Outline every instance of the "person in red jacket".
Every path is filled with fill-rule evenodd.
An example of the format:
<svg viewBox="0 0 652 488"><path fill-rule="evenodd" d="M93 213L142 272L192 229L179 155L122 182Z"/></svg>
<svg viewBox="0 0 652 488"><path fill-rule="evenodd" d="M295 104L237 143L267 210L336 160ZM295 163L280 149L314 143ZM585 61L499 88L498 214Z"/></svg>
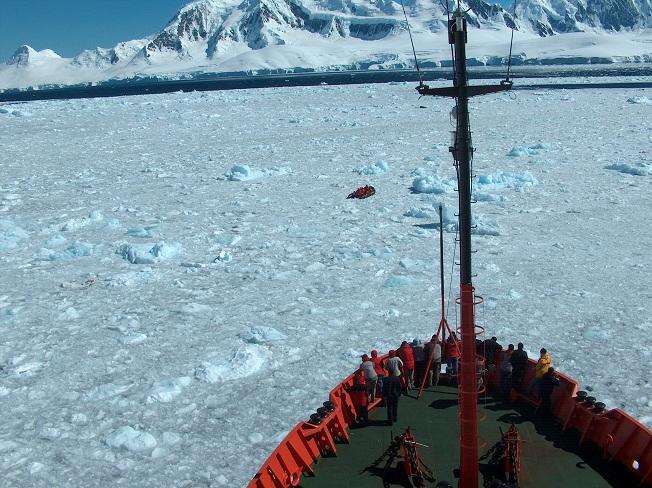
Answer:
<svg viewBox="0 0 652 488"><path fill-rule="evenodd" d="M356 421L359 423L364 424L368 423L368 396L364 372L361 367L354 375L353 384L349 390L349 392L352 401L356 409L357 416Z"/></svg>
<svg viewBox="0 0 652 488"><path fill-rule="evenodd" d="M374 365L375 370L378 378L377 383L377 390L382 393L383 385L383 378L387 375L383 366L383 360L378 355L378 350L372 350L370 359Z"/></svg>
<svg viewBox="0 0 652 488"><path fill-rule="evenodd" d="M451 382L457 381L458 366L458 362L460 355L459 349L453 340L454 332L453 335L448 337L446 341L446 348L447 368Z"/></svg>
<svg viewBox="0 0 652 488"><path fill-rule="evenodd" d="M404 377L403 380L405 386L407 390L414 389L414 371L415 363L414 358L413 351L411 347L407 342L408 341L403 341L397 353L397 354L401 359L403 363L404 367L403 372Z"/></svg>

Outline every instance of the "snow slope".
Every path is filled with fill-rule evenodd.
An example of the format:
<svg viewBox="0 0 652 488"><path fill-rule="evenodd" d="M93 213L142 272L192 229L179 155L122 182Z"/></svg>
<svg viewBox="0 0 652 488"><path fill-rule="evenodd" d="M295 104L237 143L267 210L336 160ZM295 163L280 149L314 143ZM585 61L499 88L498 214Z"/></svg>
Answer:
<svg viewBox="0 0 652 488"><path fill-rule="evenodd" d="M163 29L147 38L120 43L112 49L98 48L85 51L72 59L52 58L23 45L12 58L20 58L22 62L0 65L0 89L100 81L145 76L168 78L189 77L199 74L344 69L413 68L413 56L401 4L388 0L193 0L179 10ZM650 0L635 0L626 2L574 0L570 1L526 0L519 2L515 16L497 5L478 0L468 0L462 3L477 44L469 54L475 64L505 65L512 26L516 28L514 64L573 64L652 61L652 21L650 17ZM441 2L430 0L406 1L406 10L420 61L424 66L445 63L451 58L447 39L447 14Z"/></svg>
<svg viewBox="0 0 652 488"><path fill-rule="evenodd" d="M449 208L445 239L448 282L454 235L454 172L448 150L450 100L418 99L412 84L293 88L44 102L0 106L0 361L0 477L3 487L244 486L284 434L325 400L330 389L359 364L359 354L374 348L384 351L406 339L429 337L439 323L436 206L442 200ZM648 209L652 208L652 93L648 90L525 91L472 100L476 182L475 286L486 299L477 319L504 344L521 340L532 354L546 346L556 366L610 406L620 406L652 426L650 283L652 236ZM376 196L362 201L345 200L347 193L367 182L377 188Z"/></svg>

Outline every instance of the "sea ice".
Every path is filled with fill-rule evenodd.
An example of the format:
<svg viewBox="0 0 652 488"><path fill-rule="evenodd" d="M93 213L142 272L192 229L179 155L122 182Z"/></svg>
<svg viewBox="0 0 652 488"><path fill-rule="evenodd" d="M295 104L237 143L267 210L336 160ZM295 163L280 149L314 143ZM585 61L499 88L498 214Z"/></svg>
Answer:
<svg viewBox="0 0 652 488"><path fill-rule="evenodd" d="M29 238L29 234L13 222L13 221L5 219L0 219L0 251L15 248L20 241Z"/></svg>
<svg viewBox="0 0 652 488"><path fill-rule="evenodd" d="M381 160L368 165L359 167L353 170L355 172L361 175L375 175L385 173L389 171L390 167L386 161Z"/></svg>
<svg viewBox="0 0 652 488"><path fill-rule="evenodd" d="M214 383L223 382L246 377L257 373L265 364L270 356L270 352L264 347L254 344L246 344L232 352L230 356L225 358L220 353L218 361L210 362L206 361L196 368L194 374L195 378L203 382L210 383Z"/></svg>
<svg viewBox="0 0 652 488"><path fill-rule="evenodd" d="M641 104L652 105L652 99L647 97L641 96L635 96L627 99L628 104L629 103L636 104Z"/></svg>
<svg viewBox="0 0 652 488"><path fill-rule="evenodd" d="M16 318L21 307L4 306L0 308L0 324L13 322Z"/></svg>
<svg viewBox="0 0 652 488"><path fill-rule="evenodd" d="M473 198L478 202L503 202L507 201L507 198L501 195L496 195L484 192L473 192Z"/></svg>
<svg viewBox="0 0 652 488"><path fill-rule="evenodd" d="M155 437L146 432L137 430L129 426L124 426L112 432L107 436L105 441L108 446L116 448L123 448L132 451L148 451L154 449L157 444Z"/></svg>
<svg viewBox="0 0 652 488"><path fill-rule="evenodd" d="M540 152L551 148L550 144L539 143L534 145L526 146L517 146L511 149L507 156L516 157L529 156L538 155Z"/></svg>
<svg viewBox="0 0 652 488"><path fill-rule="evenodd" d="M437 212L433 209L410 207L403 215L407 217L419 218L420 219L428 219L432 220L436 219Z"/></svg>
<svg viewBox="0 0 652 488"><path fill-rule="evenodd" d="M116 252L129 262L133 264L154 264L160 261L175 257L180 251L180 246L177 242L168 244L162 241L156 244L134 244L124 243L119 246Z"/></svg>
<svg viewBox="0 0 652 488"><path fill-rule="evenodd" d="M178 310L180 313L185 314L199 316L207 315L213 313L213 308L208 305L191 302L182 305Z"/></svg>
<svg viewBox="0 0 652 488"><path fill-rule="evenodd" d="M225 178L230 181L247 181L267 176L280 175L284 175L289 172L288 168L282 167L276 167L261 169L256 169L244 164L233 165L231 169L224 174Z"/></svg>
<svg viewBox="0 0 652 488"><path fill-rule="evenodd" d="M412 287L416 286L416 282L411 276L399 275L392 275L383 283L383 287L388 288L405 288Z"/></svg>
<svg viewBox="0 0 652 488"><path fill-rule="evenodd" d="M424 176L419 176L414 179L412 185L412 190L417 193L426 193L441 194L453 191L456 187L456 181L452 178L442 178L437 175L428 175Z"/></svg>
<svg viewBox="0 0 652 488"><path fill-rule="evenodd" d="M94 248L92 244L86 242L76 241L63 251L53 251L49 252L48 259L52 261L63 261L75 259L81 257L92 256Z"/></svg>
<svg viewBox="0 0 652 488"><path fill-rule="evenodd" d="M260 344L277 341L283 341L287 339L287 336L276 329L268 326L252 326L238 335L243 341L254 344Z"/></svg>
<svg viewBox="0 0 652 488"><path fill-rule="evenodd" d="M125 393L131 389L135 384L122 384L122 385L111 383L106 383L97 386L93 388L85 394L87 400L95 401L100 400L105 400Z"/></svg>
<svg viewBox="0 0 652 488"><path fill-rule="evenodd" d="M58 320L61 321L66 321L78 319L80 316L79 312L73 307L69 307L65 309L65 311L58 315Z"/></svg>
<svg viewBox="0 0 652 488"><path fill-rule="evenodd" d="M537 179L529 172L525 172L522 174L500 171L489 174L482 174L477 177L476 187L487 188L510 188L519 191L523 191L524 189L538 184Z"/></svg>
<svg viewBox="0 0 652 488"><path fill-rule="evenodd" d="M169 432L167 431L162 433L161 437L161 441L163 445L169 446L173 446L177 444L181 441L181 437L177 434L173 432Z"/></svg>
<svg viewBox="0 0 652 488"><path fill-rule="evenodd" d="M632 164L624 163L616 163L608 165L604 168L607 169L612 170L627 174L638 176L645 176L652 175L652 164L641 162Z"/></svg>
<svg viewBox="0 0 652 488"><path fill-rule="evenodd" d="M182 393L184 387L188 386L192 380L190 377L179 377L179 378L164 380L154 383L147 394L146 399L146 403L155 403L153 402L167 403L172 401Z"/></svg>
<svg viewBox="0 0 652 488"><path fill-rule="evenodd" d="M131 228L127 230L127 235L134 237L144 238L148 238L152 236L151 235L148 229L141 227L137 227L135 228Z"/></svg>
<svg viewBox="0 0 652 488"><path fill-rule="evenodd" d="M119 339L125 345L135 345L140 344L147 339L147 335L142 333L128 332Z"/></svg>

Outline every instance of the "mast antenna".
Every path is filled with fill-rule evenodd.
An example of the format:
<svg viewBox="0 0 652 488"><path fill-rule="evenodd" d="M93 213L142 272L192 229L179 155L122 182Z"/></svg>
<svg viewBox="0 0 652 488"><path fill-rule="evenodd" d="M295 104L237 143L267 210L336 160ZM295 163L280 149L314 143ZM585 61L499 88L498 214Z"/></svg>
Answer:
<svg viewBox="0 0 652 488"><path fill-rule="evenodd" d="M478 443L478 422L477 413L478 393L476 373L476 344L475 305L480 302L472 282L471 255L471 165L472 155L470 123L468 101L469 97L510 90L512 86L511 82L503 82L499 85L479 86L469 86L466 62L467 22L458 2L458 8L448 24L448 39L450 44L454 45L455 77L452 87L442 88L432 88L420 85L417 89L420 95L442 96L456 98L456 117L457 121L454 144L448 149L452 153L458 177L459 215L458 220L460 255L460 298L456 301L460 304L461 360L459 373L460 445L460 488L479 488Z"/></svg>

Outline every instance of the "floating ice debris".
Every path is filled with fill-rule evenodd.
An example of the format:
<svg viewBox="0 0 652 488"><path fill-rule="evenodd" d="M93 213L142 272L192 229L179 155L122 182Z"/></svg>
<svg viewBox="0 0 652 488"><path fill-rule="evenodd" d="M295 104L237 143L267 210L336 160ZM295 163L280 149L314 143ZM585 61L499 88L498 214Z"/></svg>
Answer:
<svg viewBox="0 0 652 488"><path fill-rule="evenodd" d="M65 237L60 234L56 234L48 239L46 242L46 245L53 247L59 246L64 244L68 241Z"/></svg>
<svg viewBox="0 0 652 488"><path fill-rule="evenodd" d="M140 227L136 227L138 228L131 228L127 230L127 234L130 236L134 237L145 238L151 237L151 235L148 229Z"/></svg>
<svg viewBox="0 0 652 488"><path fill-rule="evenodd" d="M100 210L91 211L87 217L75 218L70 219L60 226L59 230L64 231L74 231L79 229L85 227L94 222L100 222L105 218Z"/></svg>
<svg viewBox="0 0 652 488"><path fill-rule="evenodd" d="M213 262L222 262L226 263L232 261L233 258L231 253L229 251L225 250L221 250L218 254L214 259Z"/></svg>
<svg viewBox="0 0 652 488"><path fill-rule="evenodd" d="M425 271L429 265L425 262L421 260L417 260L408 258L404 258L399 261L399 266L409 271Z"/></svg>
<svg viewBox="0 0 652 488"><path fill-rule="evenodd" d="M652 99L651 99L647 97L634 96L627 99L628 104L629 103L636 104L643 104L652 105Z"/></svg>
<svg viewBox="0 0 652 488"><path fill-rule="evenodd" d="M411 276L397 275L392 275L383 283L383 287L388 288L406 288L415 286L415 280Z"/></svg>
<svg viewBox="0 0 652 488"><path fill-rule="evenodd" d="M588 326L581 330L582 337L588 340L603 341L609 339L611 336L611 332L604 327L599 326Z"/></svg>
<svg viewBox="0 0 652 488"><path fill-rule="evenodd" d="M322 263L319 262L315 262L308 265L303 270L307 273L312 273L321 271L325 269L327 267Z"/></svg>
<svg viewBox="0 0 652 488"><path fill-rule="evenodd" d="M180 252L180 246L177 242L168 244L163 241L153 245L149 244L132 244L124 243L116 250L116 254L120 255L132 264L154 264L160 261L174 257Z"/></svg>
<svg viewBox="0 0 652 488"><path fill-rule="evenodd" d="M390 170L389 164L385 161L381 160L372 164L364 166L359 167L353 170L355 172L361 175L373 175L385 173Z"/></svg>
<svg viewBox="0 0 652 488"><path fill-rule="evenodd" d="M482 216L474 217L472 219L472 223L474 227L471 234L478 235L497 236L501 234L496 223L487 219Z"/></svg>
<svg viewBox="0 0 652 488"><path fill-rule="evenodd" d="M251 443L254 444L262 442L264 438L262 434L256 432L251 434L250 434L248 438Z"/></svg>
<svg viewBox="0 0 652 488"><path fill-rule="evenodd" d="M63 321L74 320L80 317L79 313L76 309L72 307L68 307L65 311L60 314L59 313L58 319L59 321Z"/></svg>
<svg viewBox="0 0 652 488"><path fill-rule="evenodd" d="M243 164L241 165L234 165L229 171L224 174L225 178L230 181L246 181L255 179L266 176L281 175L287 174L289 172L287 168L281 167L274 167L266 169L255 169Z"/></svg>
<svg viewBox="0 0 652 488"><path fill-rule="evenodd" d="M422 219L429 219L434 220L437 215L436 211L434 209L420 208L412 207L404 213L404 216Z"/></svg>
<svg viewBox="0 0 652 488"><path fill-rule="evenodd" d="M15 365L10 371L13 375L18 376L31 376L35 374L39 370L43 367L43 362L33 361L31 362L23 363Z"/></svg>
<svg viewBox="0 0 652 488"><path fill-rule="evenodd" d="M242 237L238 235L227 233L218 233L214 235L213 240L217 243L224 246L235 246L238 242L242 240Z"/></svg>
<svg viewBox="0 0 652 488"><path fill-rule="evenodd" d="M429 193L438 194L447 193L454 190L456 187L456 181L452 178L442 178L437 175L430 175L426 176L419 176L413 180L412 190L417 193Z"/></svg>
<svg viewBox="0 0 652 488"><path fill-rule="evenodd" d="M145 267L136 271L130 271L118 274L108 278L108 286L113 287L127 287L155 281L158 277L158 275L151 267Z"/></svg>
<svg viewBox="0 0 652 488"><path fill-rule="evenodd" d="M146 397L146 403L153 403L158 402L163 403L167 403L172 401L182 393L184 387L188 386L192 380L190 377L179 377L181 378L170 379L157 382L153 384Z"/></svg>
<svg viewBox="0 0 652 488"><path fill-rule="evenodd" d="M128 384L120 385L112 383L107 383L105 384L99 385L93 388L87 392L86 397L89 400L103 400L117 396L122 394L126 392L132 388L134 384Z"/></svg>
<svg viewBox="0 0 652 488"><path fill-rule="evenodd" d="M606 169L617 171L622 173L629 174L637 176L645 176L652 175L652 164L639 162L634 164L620 163L616 163L605 166L605 170Z"/></svg>
<svg viewBox="0 0 652 488"><path fill-rule="evenodd" d="M177 311L184 314L197 315L204 315L209 314L213 312L213 308L211 306L192 302L182 305Z"/></svg>
<svg viewBox="0 0 652 488"><path fill-rule="evenodd" d="M47 256L49 260L54 261L60 261L71 260L76 258L88 256L92 256L94 248L92 244L86 242L76 241L63 251L57 252L50 252L48 256Z"/></svg>
<svg viewBox="0 0 652 488"><path fill-rule="evenodd" d="M478 176L476 184L477 187L506 188L510 188L517 191L521 191L528 187L538 184L537 180L531 173L527 172L521 174L499 171L495 173L482 175Z"/></svg>
<svg viewBox="0 0 652 488"><path fill-rule="evenodd" d="M457 224L456 209L443 203L436 202L431 205L424 208L411 207L409 210L404 213L404 216L422 219L432 220L434 225L437 227L439 226L439 206L442 205L443 213L443 224L444 230L454 232L457 228Z"/></svg>
<svg viewBox="0 0 652 488"><path fill-rule="evenodd" d="M276 329L268 326L251 326L245 331L240 333L239 337L246 342L254 344L260 344L277 341L283 341L287 339L287 336Z"/></svg>
<svg viewBox="0 0 652 488"><path fill-rule="evenodd" d="M545 150L550 149L551 145L547 144L539 143L539 144L528 146L517 146L511 149L507 156L516 157L529 156L538 155L541 151Z"/></svg>
<svg viewBox="0 0 652 488"><path fill-rule="evenodd" d="M0 251L15 248L20 241L29 237L29 234L24 230L15 224L13 221L5 219L0 219Z"/></svg>
<svg viewBox="0 0 652 488"><path fill-rule="evenodd" d="M129 426L123 426L109 434L105 441L108 446L116 448L123 448L132 451L146 451L154 449L156 447L157 443L156 439L149 433L137 430Z"/></svg>
<svg viewBox="0 0 652 488"><path fill-rule="evenodd" d="M89 219L93 221L101 221L105 218L104 217L103 213L99 210L94 210L89 213Z"/></svg>
<svg viewBox="0 0 652 488"><path fill-rule="evenodd" d="M166 432L168 431L164 432L163 433L161 437L161 441L164 445L171 446L178 444L181 440L181 438L178 434L171 432Z"/></svg>
<svg viewBox="0 0 652 488"><path fill-rule="evenodd" d="M247 165L234 165L224 176L231 181L242 181L254 179L262 176L262 172L251 168Z"/></svg>
<svg viewBox="0 0 652 488"><path fill-rule="evenodd" d="M137 333L129 332L124 335L120 340L124 345L135 345L139 344L143 342L147 339L147 335L142 333Z"/></svg>
<svg viewBox="0 0 652 488"><path fill-rule="evenodd" d="M3 306L0 310L0 324L13 322L16 318L21 307L15 307Z"/></svg>
<svg viewBox="0 0 652 488"><path fill-rule="evenodd" d="M474 199L478 202L502 202L507 201L507 198L501 195L496 195L484 192L474 192L473 195Z"/></svg>
<svg viewBox="0 0 652 488"><path fill-rule="evenodd" d="M11 115L17 117L27 116L31 116L31 114L29 113L18 110L12 109L5 107L0 107L0 115Z"/></svg>
<svg viewBox="0 0 652 488"><path fill-rule="evenodd" d="M269 351L264 347L254 344L246 344L232 352L230 357L221 359L217 362L203 362L195 369L194 376L200 381L208 383L217 383L246 377L254 374L261 370L267 361L270 355Z"/></svg>

